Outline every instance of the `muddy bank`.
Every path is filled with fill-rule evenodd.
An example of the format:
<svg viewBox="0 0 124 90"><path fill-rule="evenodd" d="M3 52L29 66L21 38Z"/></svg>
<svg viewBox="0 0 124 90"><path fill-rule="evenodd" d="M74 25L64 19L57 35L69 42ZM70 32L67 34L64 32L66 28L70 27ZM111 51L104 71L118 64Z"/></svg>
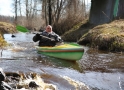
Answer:
<svg viewBox="0 0 124 90"><path fill-rule="evenodd" d="M80 44L83 45L85 45L97 48L101 50L117 51L124 51L124 20L116 20L108 24L99 25L94 27L93 25L86 23L80 26L78 26L80 27L74 30L76 31L72 30L69 32L65 33L62 37L65 41L75 41Z"/></svg>
<svg viewBox="0 0 124 90"><path fill-rule="evenodd" d="M83 34L87 33L88 31L94 27L94 25L90 24L87 20L85 21L84 21L76 25L70 30L65 33L61 36L64 41L75 42L76 42L81 38Z"/></svg>

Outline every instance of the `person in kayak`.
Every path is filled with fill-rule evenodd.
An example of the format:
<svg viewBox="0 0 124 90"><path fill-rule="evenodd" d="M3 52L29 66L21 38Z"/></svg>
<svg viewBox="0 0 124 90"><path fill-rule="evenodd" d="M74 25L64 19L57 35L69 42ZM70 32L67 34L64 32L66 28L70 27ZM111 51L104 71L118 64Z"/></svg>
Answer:
<svg viewBox="0 0 124 90"><path fill-rule="evenodd" d="M63 41L59 35L52 31L52 27L53 26L49 25L45 28L47 29L45 30L39 34L36 34L33 38L34 43L35 42L39 41L39 46L54 46L58 43L62 43Z"/></svg>

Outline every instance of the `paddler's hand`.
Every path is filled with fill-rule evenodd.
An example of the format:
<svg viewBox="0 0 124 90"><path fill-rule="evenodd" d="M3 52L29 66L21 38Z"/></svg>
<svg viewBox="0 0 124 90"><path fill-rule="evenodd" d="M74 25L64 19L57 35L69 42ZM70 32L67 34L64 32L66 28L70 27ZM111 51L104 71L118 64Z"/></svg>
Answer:
<svg viewBox="0 0 124 90"><path fill-rule="evenodd" d="M55 38L56 42L60 42L61 40L61 38L59 37L57 37Z"/></svg>
<svg viewBox="0 0 124 90"><path fill-rule="evenodd" d="M40 37L40 33L39 35L37 32L36 37Z"/></svg>
<svg viewBox="0 0 124 90"><path fill-rule="evenodd" d="M50 38L51 41L55 41L55 39L54 38Z"/></svg>
<svg viewBox="0 0 124 90"><path fill-rule="evenodd" d="M41 39L40 34L36 34L33 38L33 41L36 42L40 40Z"/></svg>

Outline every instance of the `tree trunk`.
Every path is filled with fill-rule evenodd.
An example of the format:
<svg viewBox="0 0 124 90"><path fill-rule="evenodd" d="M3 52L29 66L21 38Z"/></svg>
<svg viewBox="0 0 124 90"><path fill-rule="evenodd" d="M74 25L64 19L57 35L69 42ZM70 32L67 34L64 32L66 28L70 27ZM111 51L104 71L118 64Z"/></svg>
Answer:
<svg viewBox="0 0 124 90"><path fill-rule="evenodd" d="M21 0L17 1L19 2L19 8L20 16L22 16L21 9Z"/></svg>
<svg viewBox="0 0 124 90"><path fill-rule="evenodd" d="M92 3L91 6L90 14L89 21L92 25L93 24L97 25L105 23L112 21L113 17L113 11L115 3L115 0L91 0Z"/></svg>
<svg viewBox="0 0 124 90"><path fill-rule="evenodd" d="M45 20L46 26L48 24L47 15L47 6L46 8L47 4L47 0L45 0Z"/></svg>
<svg viewBox="0 0 124 90"><path fill-rule="evenodd" d="M124 19L124 0L119 0L118 12L117 17L120 19Z"/></svg>
<svg viewBox="0 0 124 90"><path fill-rule="evenodd" d="M17 0L15 0L15 24L17 24Z"/></svg>
<svg viewBox="0 0 124 90"><path fill-rule="evenodd" d="M42 1L42 5L41 3L42 7L41 16L44 20L45 16L45 9L46 5L45 2L47 1L43 0Z"/></svg>
<svg viewBox="0 0 124 90"><path fill-rule="evenodd" d="M53 24L52 23L52 16L51 18L52 13L51 4L51 0L49 0L48 4L49 10L49 25Z"/></svg>
<svg viewBox="0 0 124 90"><path fill-rule="evenodd" d="M24 0L26 1L25 6L26 4L26 15L27 21L29 18L29 14L28 16L29 12L28 5L28 0Z"/></svg>

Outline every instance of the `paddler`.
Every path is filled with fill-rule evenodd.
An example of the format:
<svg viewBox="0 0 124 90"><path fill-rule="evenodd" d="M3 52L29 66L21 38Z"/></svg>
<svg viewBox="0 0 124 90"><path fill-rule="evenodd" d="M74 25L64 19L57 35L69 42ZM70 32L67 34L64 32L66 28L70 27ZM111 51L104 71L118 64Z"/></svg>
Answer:
<svg viewBox="0 0 124 90"><path fill-rule="evenodd" d="M33 38L34 43L35 42L39 41L39 46L54 46L58 43L62 43L63 41L59 35L52 31L52 26L50 25L48 25L44 31L39 34L38 32Z"/></svg>

